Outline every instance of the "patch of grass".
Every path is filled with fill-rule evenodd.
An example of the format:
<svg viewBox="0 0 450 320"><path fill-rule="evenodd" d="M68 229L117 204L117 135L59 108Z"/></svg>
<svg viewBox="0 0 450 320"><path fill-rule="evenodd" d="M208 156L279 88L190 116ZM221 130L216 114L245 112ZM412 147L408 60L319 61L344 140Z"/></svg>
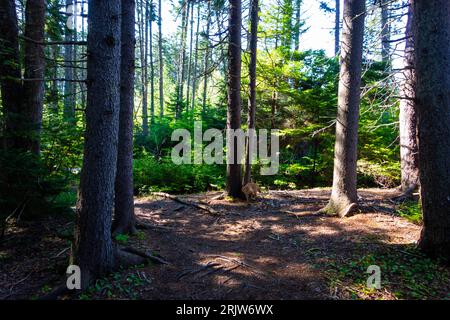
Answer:
<svg viewBox="0 0 450 320"><path fill-rule="evenodd" d="M139 231L138 231L134 234L134 238L135 237L139 240L145 240L145 232L141 230Z"/></svg>
<svg viewBox="0 0 450 320"><path fill-rule="evenodd" d="M125 234L118 234L115 236L115 240L120 243L123 244L127 244L129 240L129 235Z"/></svg>
<svg viewBox="0 0 450 320"><path fill-rule="evenodd" d="M41 292L45 294L50 292L52 289L49 285L45 285L41 288Z"/></svg>
<svg viewBox="0 0 450 320"><path fill-rule="evenodd" d="M146 275L144 271L138 270L144 266L142 265L137 265L126 269L120 266L118 271L106 277L97 280L95 284L86 290L87 291L79 296L79 300L106 299L136 299L140 297L142 289L143 289L152 282L149 276Z"/></svg>
<svg viewBox="0 0 450 320"><path fill-rule="evenodd" d="M77 197L77 192L73 190L69 190L71 191L66 191L59 194L55 197L53 201L55 206L63 208L70 207L72 207L76 205Z"/></svg>
<svg viewBox="0 0 450 320"><path fill-rule="evenodd" d="M407 201L402 204L401 204L397 210L397 212L400 216L405 218L411 222L415 224L421 224L422 222L422 212L420 202L412 201Z"/></svg>
<svg viewBox="0 0 450 320"><path fill-rule="evenodd" d="M442 265L440 260L431 260L414 247L408 247L405 249L392 249L383 252L367 254L358 258L341 261L337 261L337 259L327 264L328 268L327 273L329 280L329 285L333 288L343 288L350 293L350 299L389 299L393 297L400 299L447 299L450 280L450 270ZM369 289L366 284L368 277L367 268L372 265L376 265L380 267L381 273L381 290Z"/></svg>

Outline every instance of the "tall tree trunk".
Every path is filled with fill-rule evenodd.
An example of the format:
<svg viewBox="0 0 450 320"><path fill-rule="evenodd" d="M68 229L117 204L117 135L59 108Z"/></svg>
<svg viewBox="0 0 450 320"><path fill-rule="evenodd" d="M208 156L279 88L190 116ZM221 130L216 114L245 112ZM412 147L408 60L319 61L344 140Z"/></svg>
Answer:
<svg viewBox="0 0 450 320"><path fill-rule="evenodd" d="M83 19L82 17L81 30L82 40L84 41L86 40L85 21L84 14L85 16L85 3L88 3L84 0L82 0L81 3L81 12ZM85 82L80 82L81 96L81 103L82 109L85 109L86 105L86 86ZM86 79L86 71L87 70L83 69L81 72L81 77L82 79ZM85 46L83 51L82 49L83 56L87 55L86 54L86 49ZM84 69L85 67L86 67L86 63L82 61L82 65ZM83 116L84 118L84 114L83 112Z"/></svg>
<svg viewBox="0 0 450 320"><path fill-rule="evenodd" d="M340 1L342 0L335 0L335 29L334 27L335 35L335 55L336 57L339 53L340 49Z"/></svg>
<svg viewBox="0 0 450 320"><path fill-rule="evenodd" d="M151 120L151 124L154 124L155 118L155 113L154 92L154 75L153 54L153 31L152 27L153 21L153 0L149 0L150 2L149 11L149 19L148 23L149 27L149 54L150 76L150 106Z"/></svg>
<svg viewBox="0 0 450 320"><path fill-rule="evenodd" d="M163 59L162 42L163 44L162 35L162 6L161 1L163 0L159 0L158 9L158 43L159 65L159 95L160 115L161 119L164 115L164 90L163 83L164 85L163 74L163 68L164 64Z"/></svg>
<svg viewBox="0 0 450 320"><path fill-rule="evenodd" d="M190 37L188 65L187 76L187 82L186 101L186 112L189 112L190 102L190 88L191 84L192 64L193 39L194 21L194 3L192 3L191 6L191 12L190 17L191 15L190 26Z"/></svg>
<svg viewBox="0 0 450 320"><path fill-rule="evenodd" d="M147 68L146 57L147 53L146 46L147 41L146 22L144 10L144 0L141 0L140 4L138 4L138 14L139 22L138 20L139 40L140 40L139 45L140 50L141 84L142 108L142 128L144 137L148 137L148 109L147 111L148 103L147 81Z"/></svg>
<svg viewBox="0 0 450 320"><path fill-rule="evenodd" d="M149 84L148 70L149 48L149 26L150 14L149 0L143 0L143 9L145 12L143 15L144 39L144 64L143 68L144 72L145 102L145 113L143 114L145 118L144 121L145 131L144 135L147 136L148 134L148 96L149 88L148 90Z"/></svg>
<svg viewBox="0 0 450 320"><path fill-rule="evenodd" d="M241 99L240 95L241 77L241 27L242 23L241 0L229 0L229 18L228 35L229 39L228 54L228 98L227 121L227 129L240 129L241 125ZM236 198L242 198L242 190L241 165L238 158L238 148L239 146L235 138L227 143L234 149L232 155L228 147L228 160L232 157L233 162L228 161L227 168L227 192L229 196Z"/></svg>
<svg viewBox="0 0 450 320"><path fill-rule="evenodd" d="M418 246L431 256L441 256L450 262L450 141L450 64L448 58L450 54L450 2L445 0L426 1L422 0L414 0L414 17L415 21L414 36L415 60L417 80L416 89L416 105L418 117L418 141L419 151L421 199L423 214L423 227Z"/></svg>
<svg viewBox="0 0 450 320"><path fill-rule="evenodd" d="M114 266L114 251L111 237L112 211L114 204L114 189L117 164L117 154L120 100L120 50L121 9L120 0L103 1L99 0L90 0L89 5L87 83L88 92L87 97L85 140L83 166L80 181L80 188L77 209L77 222L73 252L73 263L80 267L82 289L86 288L98 277L112 270Z"/></svg>
<svg viewBox="0 0 450 320"><path fill-rule="evenodd" d="M206 40L206 44L204 56L204 72L203 87L202 108L202 117L204 117L206 113L206 103L207 91L207 87L209 68L209 52L210 46L209 35L211 20L211 0L208 0L207 19L206 30L205 34Z"/></svg>
<svg viewBox="0 0 450 320"><path fill-rule="evenodd" d="M300 48L300 39L301 19L301 10L302 0L296 0L295 5L295 15L296 13L295 20L294 38L294 42L295 50L297 50L297 52Z"/></svg>
<svg viewBox="0 0 450 320"><path fill-rule="evenodd" d="M382 60L384 63L389 64L390 60L390 34L389 11L389 2L391 1L385 0L379 0L379 4L381 8L381 40L382 48L381 52Z"/></svg>
<svg viewBox="0 0 450 320"><path fill-rule="evenodd" d="M252 0L251 4L250 42L249 48L250 50L249 77L249 88L248 111L248 117L247 121L248 125L248 129L255 129L256 96L256 71L257 55L258 25L259 15L258 17L259 9L259 0ZM245 165L244 186L251 181L251 167L252 153L255 147L251 136L249 135L246 146L246 158Z"/></svg>
<svg viewBox="0 0 450 320"><path fill-rule="evenodd" d="M333 185L331 198L328 204L322 211L328 214L336 214L343 217L356 207L357 203L357 175L356 168L357 162L358 128L362 59L362 53L365 15L365 0L344 0L343 31L342 37L340 77L338 95L338 105L336 127L336 135L334 165Z"/></svg>
<svg viewBox="0 0 450 320"><path fill-rule="evenodd" d="M194 111L195 105L196 92L197 82L198 72L197 74L198 64L198 51L199 35L200 17L201 11L201 7L200 2L197 6L197 14L196 29L195 50L194 62L193 75L192 95L191 104L191 110Z"/></svg>
<svg viewBox="0 0 450 320"><path fill-rule="evenodd" d="M414 68L414 44L412 36L413 16L412 0L408 12L408 20L405 34L406 40L404 60L403 82L401 89L401 95L403 99L400 100L400 116L399 114L401 170L401 189L406 192L415 190L418 186L419 172L418 157L417 134L417 119L415 105L415 96L416 76Z"/></svg>
<svg viewBox="0 0 450 320"><path fill-rule="evenodd" d="M15 1L13 0L0 1L0 62L0 77L1 93L3 112L5 118L3 131L4 135L3 147L6 149L14 149L23 147L20 130L23 125L21 117L22 113L22 96L21 71L19 53L18 28L18 24Z"/></svg>
<svg viewBox="0 0 450 320"><path fill-rule="evenodd" d="M28 126L27 135L27 149L36 154L40 154L40 135L42 124L43 101L44 95L44 83L45 63L44 48L41 44L44 40L44 33L46 6L46 0L27 0L26 6L25 38L31 41L25 41L24 52L25 52L24 63L25 70L24 73L24 79L38 79L40 80L25 81L23 85L23 109L26 115L26 126Z"/></svg>
<svg viewBox="0 0 450 320"><path fill-rule="evenodd" d="M135 222L133 190L133 120L134 98L135 52L135 0L122 0L121 40L120 87L120 102L119 125L118 151L117 164L117 173L115 181L115 205L113 229L115 233L135 233Z"/></svg>
<svg viewBox="0 0 450 320"><path fill-rule="evenodd" d="M189 0L184 0L182 4L182 19L181 42L179 60L179 72L177 89L176 114L176 118L179 118L181 116L183 101L184 93L185 73L186 61L185 63L186 57L186 47L187 31L189 15L189 4L190 4Z"/></svg>
<svg viewBox="0 0 450 320"><path fill-rule="evenodd" d="M53 81L52 79L51 94L51 111L56 115L58 114L59 110L59 98L58 81L56 80L58 77L58 65L57 61L58 57L58 50L57 46L52 46L50 49L51 56L53 61L52 62L52 75L54 79Z"/></svg>
<svg viewBox="0 0 450 320"><path fill-rule="evenodd" d="M64 119L69 122L73 122L75 119L75 110L74 83L71 81L64 81L64 109L63 111ZM65 80L74 80L73 67L74 59L73 48L73 44L65 44L64 50ZM74 31L65 26L64 33L64 38L66 42L73 41L73 37ZM66 11L68 12L70 6L74 6L75 0L66 0Z"/></svg>

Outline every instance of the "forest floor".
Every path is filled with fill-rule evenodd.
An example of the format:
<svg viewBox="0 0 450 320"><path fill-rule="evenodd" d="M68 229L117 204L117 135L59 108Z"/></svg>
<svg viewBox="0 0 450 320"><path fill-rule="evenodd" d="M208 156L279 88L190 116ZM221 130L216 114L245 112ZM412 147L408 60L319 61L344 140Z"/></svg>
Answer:
<svg viewBox="0 0 450 320"><path fill-rule="evenodd" d="M390 199L398 194L397 190L359 189L360 212L344 219L313 214L327 203L330 193L329 188L294 191L271 191L261 194L256 201L251 203L212 199L218 192L181 196L182 200L204 205L214 210L214 215L201 209L165 198L154 197L136 198L136 213L139 220L153 226L129 237L122 235L116 237L117 242L143 250L149 250L171 264L165 265L152 263L119 270L113 274L97 281L96 285L83 294L65 298L80 299L450 299L450 269L438 261L431 260L422 255L415 246L420 234L420 227L397 215L395 202ZM70 252L69 243L73 228L73 221L65 216L30 222L22 221L19 226L11 226L0 246L0 299L36 299L46 294L63 279ZM365 272L370 265L378 265L381 271L381 289L369 289L366 284L369 274Z"/></svg>

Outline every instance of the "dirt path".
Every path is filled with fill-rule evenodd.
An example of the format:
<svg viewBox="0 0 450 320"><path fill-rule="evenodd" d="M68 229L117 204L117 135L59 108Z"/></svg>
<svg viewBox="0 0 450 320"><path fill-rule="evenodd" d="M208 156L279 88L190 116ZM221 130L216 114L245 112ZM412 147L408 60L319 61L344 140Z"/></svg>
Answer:
<svg viewBox="0 0 450 320"><path fill-rule="evenodd" d="M222 215L215 216L193 207L180 204L170 199L136 199L136 214L140 220L158 227L139 232L137 236L123 240L129 245L144 249L149 249L171 263L170 265L148 265L118 272L100 281L96 287L80 298L192 299L305 299L380 298L393 299L404 296L410 285L407 280L403 285L404 273L390 270L399 260L404 265L414 256L423 261L413 247L420 234L420 227L392 214L394 205L388 198L396 194L394 190L367 189L359 191L362 212L344 219L334 218L313 214L325 204L329 196L329 190L316 189L299 191L273 191L263 194L255 203L233 203L223 200L209 201L216 193L186 196L181 198L206 204ZM1 280L9 284L1 287L0 297L10 294L7 298L28 297L39 287L38 296L46 282L49 287L63 267L69 251L60 253L67 244L55 238L46 236L47 243L39 245L44 251L32 254L26 250L20 253L30 259L39 259L37 265L45 263L55 266L46 271L39 270L40 278L15 283L29 274L28 262L13 272L15 258L0 267ZM389 269L389 276L382 290L367 290L364 284L368 276L365 272L369 264L379 264ZM431 297L443 297L450 289L442 285L442 281L431 280L423 287L437 285L439 292L417 293ZM433 272L443 272L447 277L449 270L437 265L432 265ZM395 254L393 265L390 261L391 254ZM35 285L27 288L28 281ZM417 283L414 277L410 283ZM425 269L430 268L427 261Z"/></svg>
<svg viewBox="0 0 450 320"><path fill-rule="evenodd" d="M379 212L383 210L388 211L392 206L380 200L394 195L393 191L366 190L360 192L366 212L344 219L326 217L313 214L328 200L329 191L318 190L271 192L262 196L258 201L249 205L245 203L230 203L226 201L212 201L208 204L217 211L225 213L222 217L211 216L199 210L178 204L170 200L158 201L139 200L136 204L138 217L156 225L172 228L171 230L147 231L148 240L160 255L173 262L172 266L163 267L153 272L153 290L145 295L149 298L174 299L315 299L331 298L334 294L327 283L327 276L320 268L332 256L347 258L363 250L370 254L373 245L391 246L413 244L418 238L420 228L401 218ZM186 197L197 201L208 201L214 194ZM367 205L372 202L378 203L373 209Z"/></svg>

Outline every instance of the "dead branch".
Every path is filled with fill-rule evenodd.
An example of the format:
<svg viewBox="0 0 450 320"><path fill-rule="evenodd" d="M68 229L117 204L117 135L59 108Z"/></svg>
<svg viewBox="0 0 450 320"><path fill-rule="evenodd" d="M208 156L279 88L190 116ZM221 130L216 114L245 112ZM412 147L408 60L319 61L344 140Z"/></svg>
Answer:
<svg viewBox="0 0 450 320"><path fill-rule="evenodd" d="M152 261L161 264L170 265L170 263L161 258L160 258L149 253L143 252L134 248L130 247L122 247L118 250L130 253Z"/></svg>
<svg viewBox="0 0 450 320"><path fill-rule="evenodd" d="M212 215L220 215L220 213L206 206L186 201L179 198L173 195L167 194L169 193L157 192L153 192L152 195L153 195L169 199L179 203L197 208L206 212Z"/></svg>
<svg viewBox="0 0 450 320"><path fill-rule="evenodd" d="M192 270L194 269L190 269L181 273L177 278L178 281L185 276L192 274L198 273L204 270L215 267L216 266L220 266L220 264L219 263L215 263L209 262L205 265L204 265L199 268Z"/></svg>
<svg viewBox="0 0 450 320"><path fill-rule="evenodd" d="M140 221L137 221L136 224L136 228L141 229L149 229L166 230L172 230L172 228L164 226L160 226Z"/></svg>

